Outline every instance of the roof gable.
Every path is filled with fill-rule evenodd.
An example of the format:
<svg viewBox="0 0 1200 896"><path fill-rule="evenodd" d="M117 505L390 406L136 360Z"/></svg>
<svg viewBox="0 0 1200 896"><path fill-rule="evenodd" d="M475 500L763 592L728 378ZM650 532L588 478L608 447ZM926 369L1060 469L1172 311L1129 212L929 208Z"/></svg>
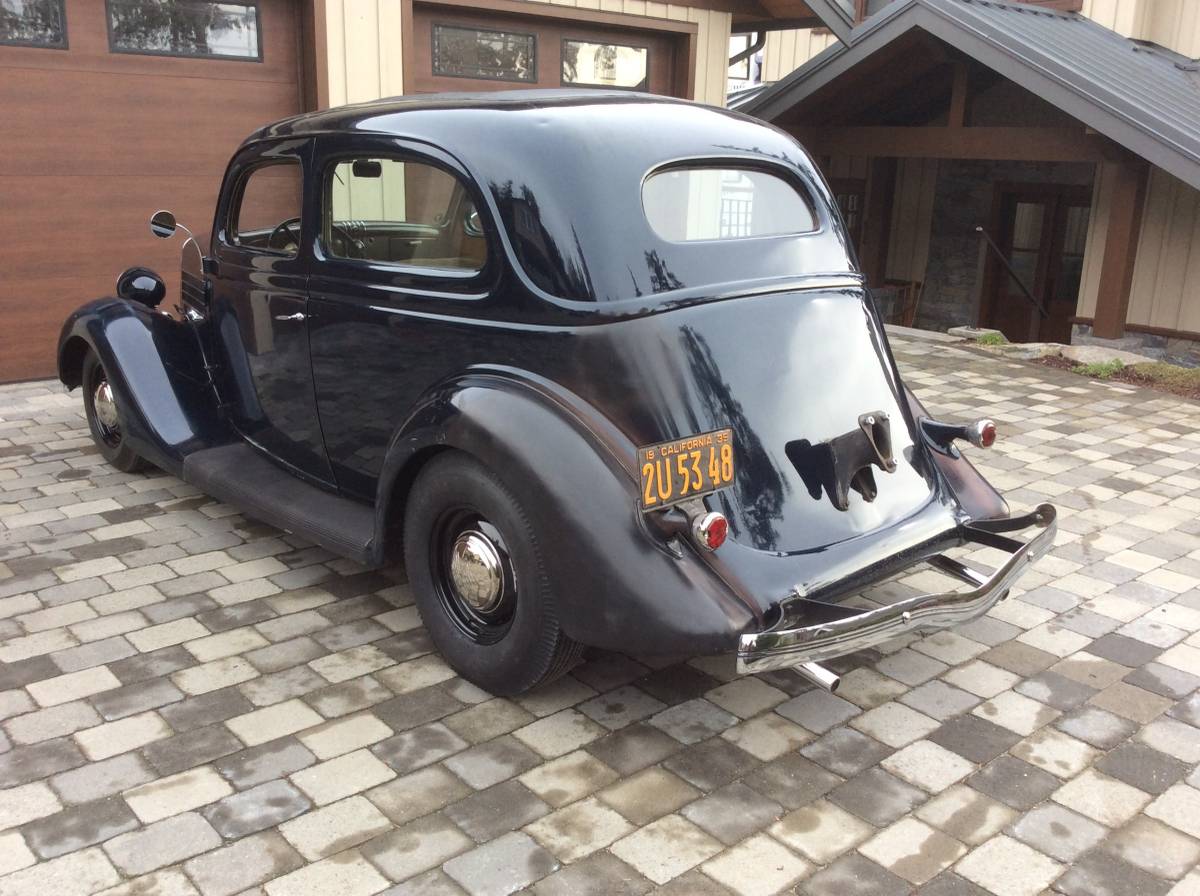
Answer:
<svg viewBox="0 0 1200 896"><path fill-rule="evenodd" d="M739 106L738 111L772 120L882 49L915 29L927 32L1043 99L1127 149L1200 190L1200 80L1191 61L1163 49L1131 41L1077 14L997 0L899 0L851 32L848 45L832 47L781 81Z"/></svg>

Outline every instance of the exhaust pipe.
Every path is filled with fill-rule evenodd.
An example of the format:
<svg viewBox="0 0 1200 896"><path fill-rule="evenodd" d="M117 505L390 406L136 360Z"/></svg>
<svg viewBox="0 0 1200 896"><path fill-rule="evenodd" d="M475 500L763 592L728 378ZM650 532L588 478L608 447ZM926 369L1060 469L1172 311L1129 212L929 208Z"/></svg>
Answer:
<svg viewBox="0 0 1200 896"><path fill-rule="evenodd" d="M812 682L831 693L835 693L840 684L840 676L814 661L795 666L796 671Z"/></svg>

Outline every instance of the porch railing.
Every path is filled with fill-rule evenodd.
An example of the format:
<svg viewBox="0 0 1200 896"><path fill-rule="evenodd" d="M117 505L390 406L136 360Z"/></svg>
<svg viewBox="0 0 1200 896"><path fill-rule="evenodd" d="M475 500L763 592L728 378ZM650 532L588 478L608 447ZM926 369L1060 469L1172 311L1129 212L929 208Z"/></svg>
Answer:
<svg viewBox="0 0 1200 896"><path fill-rule="evenodd" d="M1009 275L1042 318L1048 318L1048 313L1044 306L1033 294L1013 267L1005 254L981 225L977 225L975 229L994 253Z"/></svg>

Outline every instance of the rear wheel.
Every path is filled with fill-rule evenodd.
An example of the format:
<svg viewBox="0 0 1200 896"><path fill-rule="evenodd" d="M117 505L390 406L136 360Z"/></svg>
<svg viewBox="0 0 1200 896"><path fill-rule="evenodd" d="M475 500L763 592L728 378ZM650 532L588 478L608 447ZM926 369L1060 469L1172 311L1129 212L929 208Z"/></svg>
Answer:
<svg viewBox="0 0 1200 896"><path fill-rule="evenodd" d="M93 439L108 463L122 472L133 473L141 471L149 466L126 442L119 408L104 368L94 351L89 350L83 362L82 375L83 396L86 416Z"/></svg>
<svg viewBox="0 0 1200 896"><path fill-rule="evenodd" d="M577 661L583 647L568 637L560 628L536 533L515 495L489 470L465 454L454 452L435 458L421 472L410 493L405 512L404 549L408 577L427 630L444 658L462 677L494 694L516 695L562 675Z"/></svg>

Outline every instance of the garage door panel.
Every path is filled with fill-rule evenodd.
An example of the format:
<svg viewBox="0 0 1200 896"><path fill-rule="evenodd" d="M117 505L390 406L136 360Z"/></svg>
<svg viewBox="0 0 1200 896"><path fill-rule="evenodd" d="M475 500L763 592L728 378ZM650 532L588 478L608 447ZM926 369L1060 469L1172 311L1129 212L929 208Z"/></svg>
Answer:
<svg viewBox="0 0 1200 896"><path fill-rule="evenodd" d="M298 108L297 83L259 82L213 82L195 78L149 78L124 74L19 70L13 78L0 71L0 107L6 111L6 128L0 136L0 174L40 174L64 165L77 172L98 175L129 175L221 170L235 149L250 132ZM47 109L54 109L54 119L47 125Z"/></svg>
<svg viewBox="0 0 1200 896"><path fill-rule="evenodd" d="M39 177L0 177L0 191L5 197L5 213L0 218L0 246L4 247L6 278L62 277L74 271L106 273L109 291L117 273L131 265L144 264L161 269L177 266L181 239L161 240L149 234L148 217L158 208L168 208L203 240L210 229L220 176L104 178L50 175Z"/></svg>
<svg viewBox="0 0 1200 896"><path fill-rule="evenodd" d="M206 240L225 167L239 144L257 127L301 111L298 58L298 0L259 0L265 62L109 54L103 4L97 0L67 0L69 51L0 46L0 107L6 115L0 138L0 382L55 375L57 337L64 318L80 303L113 293L117 275L128 266L145 265L158 271L168 283L168 307L177 301L181 237L164 242L149 235L148 218L157 208L167 208Z"/></svg>
<svg viewBox="0 0 1200 896"><path fill-rule="evenodd" d="M69 49L64 51L24 47L4 47L0 59L0 81L4 78L3 69L8 67L68 70L106 71L154 77L196 77L206 79L267 80L294 82L300 52L297 40L295 0L259 0L262 61L221 58L162 57L123 52L110 52L103 0L66 0L66 9Z"/></svg>
<svg viewBox="0 0 1200 896"><path fill-rule="evenodd" d="M54 376L56 372L56 347L60 328L67 315L81 303L80 298L94 298L112 294L114 277L105 282L104 278L94 273L82 276L74 275L64 278L6 279L3 287L5 299L1 312L4 324L0 329L0 382Z"/></svg>

